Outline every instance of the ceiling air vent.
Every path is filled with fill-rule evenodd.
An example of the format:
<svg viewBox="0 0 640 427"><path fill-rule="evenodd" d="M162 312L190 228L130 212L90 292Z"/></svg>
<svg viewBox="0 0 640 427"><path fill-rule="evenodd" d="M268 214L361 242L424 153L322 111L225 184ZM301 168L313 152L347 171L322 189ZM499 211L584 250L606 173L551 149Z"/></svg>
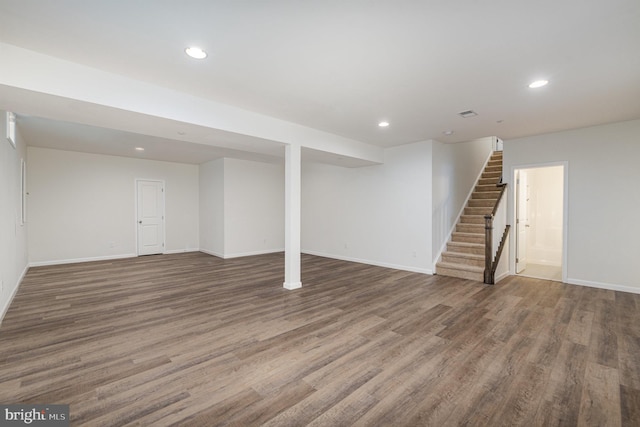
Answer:
<svg viewBox="0 0 640 427"><path fill-rule="evenodd" d="M479 115L474 111L472 110L467 110L459 113L457 114L463 118L467 118Z"/></svg>

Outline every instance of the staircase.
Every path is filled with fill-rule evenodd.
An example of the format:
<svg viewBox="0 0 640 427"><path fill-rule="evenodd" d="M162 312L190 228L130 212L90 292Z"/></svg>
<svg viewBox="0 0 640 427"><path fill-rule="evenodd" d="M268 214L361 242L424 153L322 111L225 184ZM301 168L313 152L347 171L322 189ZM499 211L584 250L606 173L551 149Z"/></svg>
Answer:
<svg viewBox="0 0 640 427"><path fill-rule="evenodd" d="M483 282L484 278L485 254L485 225L484 215L491 214L500 193L500 187L496 186L502 174L502 151L496 151L492 155L479 180L452 235L451 239L447 244L446 251L442 253L441 260L436 265L436 274L474 280Z"/></svg>

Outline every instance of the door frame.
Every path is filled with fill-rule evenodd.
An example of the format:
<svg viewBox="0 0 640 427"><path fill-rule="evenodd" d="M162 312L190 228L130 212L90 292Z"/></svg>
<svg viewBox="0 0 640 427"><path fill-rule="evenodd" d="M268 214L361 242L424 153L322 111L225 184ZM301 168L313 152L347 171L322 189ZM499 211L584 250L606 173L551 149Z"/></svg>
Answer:
<svg viewBox="0 0 640 427"><path fill-rule="evenodd" d="M569 198L569 161L558 161L556 162L547 162L543 163L512 165L510 171L511 183L509 192L511 203L510 216L512 224L516 224L516 212L515 203L517 203L516 194L516 171L523 169L533 169L556 166L563 166L563 220L562 243L562 282L567 284L568 276L568 238L569 224L568 220L569 208L568 204ZM516 232L510 233L509 241L510 245L509 264L509 275L516 275L516 236L517 230L513 230Z"/></svg>
<svg viewBox="0 0 640 427"><path fill-rule="evenodd" d="M526 198L526 210L529 211L529 194L528 177L526 171L531 169L519 168L515 170L514 180L515 194L514 204L515 208L514 210L515 216L514 226L516 240L515 245L516 265L515 274L521 274L519 273L525 269L518 271L520 257L526 265L526 244L528 236L527 235L528 231L526 229L530 226L526 223L529 220L528 213L523 214L521 211L523 197ZM524 248L521 248L521 241L524 236ZM525 255L522 257L521 249L524 249ZM525 229L523 234L521 231L523 225ZM521 224L524 216L525 224ZM524 188L525 195L521 194Z"/></svg>
<svg viewBox="0 0 640 427"><path fill-rule="evenodd" d="M162 253L166 253L166 190L166 185L164 180L160 179L134 178L134 183L134 222L135 250L136 256L141 256L139 252L139 232L140 228L138 226L138 183L142 181L152 182L156 182L161 184L163 190L161 203L162 205L163 219L162 223L163 243L163 249Z"/></svg>

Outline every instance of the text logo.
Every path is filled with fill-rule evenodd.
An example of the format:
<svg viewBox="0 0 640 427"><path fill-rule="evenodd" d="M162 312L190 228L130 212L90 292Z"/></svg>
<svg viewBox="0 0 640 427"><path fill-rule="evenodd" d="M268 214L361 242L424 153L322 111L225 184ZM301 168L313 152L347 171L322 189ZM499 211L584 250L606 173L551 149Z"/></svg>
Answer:
<svg viewBox="0 0 640 427"><path fill-rule="evenodd" d="M0 427L23 426L52 427L69 427L69 405L0 405Z"/></svg>

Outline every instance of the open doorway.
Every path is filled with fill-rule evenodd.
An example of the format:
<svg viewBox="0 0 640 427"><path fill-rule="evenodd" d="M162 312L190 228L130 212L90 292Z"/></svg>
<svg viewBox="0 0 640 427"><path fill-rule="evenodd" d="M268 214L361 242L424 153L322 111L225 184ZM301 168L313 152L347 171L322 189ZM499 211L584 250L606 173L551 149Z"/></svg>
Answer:
<svg viewBox="0 0 640 427"><path fill-rule="evenodd" d="M516 259L515 270L517 274L525 276L557 281L564 281L566 276L564 243L565 239L565 208L566 192L565 165L551 165L545 166L515 169Z"/></svg>

